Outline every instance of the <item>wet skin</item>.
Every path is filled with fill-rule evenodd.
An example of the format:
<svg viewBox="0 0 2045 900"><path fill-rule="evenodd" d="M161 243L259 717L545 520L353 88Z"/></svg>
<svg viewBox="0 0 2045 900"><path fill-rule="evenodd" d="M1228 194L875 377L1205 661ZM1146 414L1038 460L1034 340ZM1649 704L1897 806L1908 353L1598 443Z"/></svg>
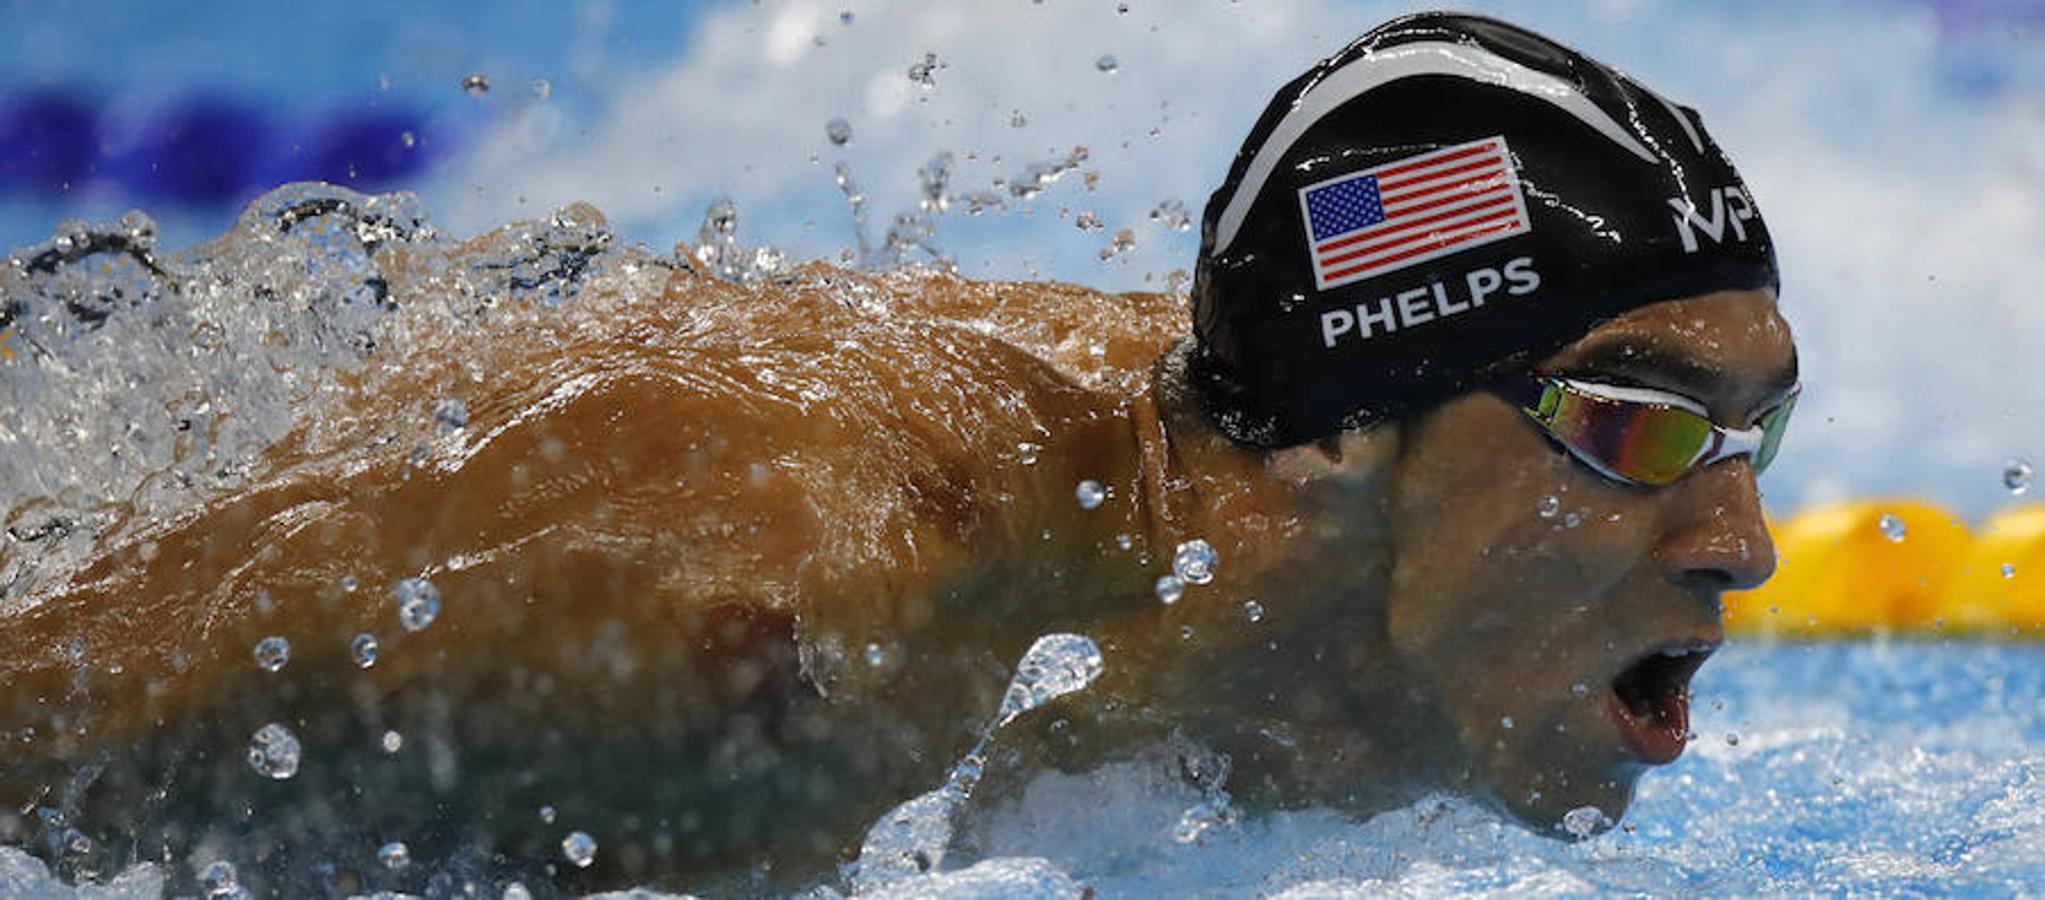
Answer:
<svg viewBox="0 0 2045 900"><path fill-rule="evenodd" d="M584 305L488 340L453 334L493 377L467 397L472 424L414 464L402 442L380 451L288 445L258 487L128 534L0 631L7 668L6 727L41 735L5 749L7 807L66 801L72 816L185 851L208 832L239 833L237 809L268 810L276 883L291 883L320 853L367 872L378 841L409 833L417 856L481 841L516 860L544 860L560 835L531 814L547 802L605 847L570 886L689 885L767 863L769 882L796 886L827 872L882 809L933 784L992 713L1010 665L1038 633L1079 630L1101 642L1109 668L1095 688L1018 722L1004 739L1021 756L990 774L989 794L1033 764L1088 766L1178 730L1235 761L1228 789L1253 807L1334 804L1367 813L1443 787L1490 795L1540 829L1582 804L1619 816L1644 762L1627 744L1608 696L1616 674L1665 643L1718 639L1717 592L1763 579L1773 563L1748 462L1734 458L1656 491L1611 485L1559 452L1501 399L1472 393L1406 422L1266 455L1221 439L1179 387L1173 355L1150 365L1184 327L1176 302L1043 285L873 284L829 271L824 286L742 290L678 272L658 304ZM1644 307L1543 364L1560 371L1599 355L1605 373L1696 396L1723 422L1743 424L1794 376L1789 334L1766 295L1729 293ZM249 733L271 719L298 723L308 762L290 782L258 780L239 758ZM449 383L428 367L370 387L354 416L382 435ZM1180 539L1211 541L1222 557L1218 577L1168 608L1148 590ZM448 596L440 622L416 636L392 630L387 585L424 573ZM255 670L247 648L267 633L291 638L294 661L278 676ZM361 671L344 650L361 629L383 635L385 659ZM329 806L369 824L334 850L334 821L301 819ZM1109 503L1084 511L1071 492L1082 477L1109 485ZM389 726L424 756L382 757L373 740ZM1573 530L1537 513L1548 494L1584 521ZM113 763L81 789L71 774L94 758ZM892 294L884 313L839 298ZM1627 337L1632 359L1596 343ZM433 767L436 743L459 765Z"/></svg>

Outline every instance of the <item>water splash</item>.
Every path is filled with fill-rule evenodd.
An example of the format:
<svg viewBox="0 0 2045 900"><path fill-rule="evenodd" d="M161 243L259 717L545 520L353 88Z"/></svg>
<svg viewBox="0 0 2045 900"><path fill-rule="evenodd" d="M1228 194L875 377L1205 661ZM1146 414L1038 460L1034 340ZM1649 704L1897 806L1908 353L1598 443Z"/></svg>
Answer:
<svg viewBox="0 0 2045 900"><path fill-rule="evenodd" d="M987 748L998 731L1019 716L1063 696L1087 688L1103 670L1103 661L1096 643L1083 635L1060 633L1039 637L1022 657L995 717L984 729L974 747L950 769L942 786L901 804L877 821L867 832L857 859L848 866L847 877L858 894L886 889L910 878L935 871L941 866L952 837L955 818L981 780Z"/></svg>

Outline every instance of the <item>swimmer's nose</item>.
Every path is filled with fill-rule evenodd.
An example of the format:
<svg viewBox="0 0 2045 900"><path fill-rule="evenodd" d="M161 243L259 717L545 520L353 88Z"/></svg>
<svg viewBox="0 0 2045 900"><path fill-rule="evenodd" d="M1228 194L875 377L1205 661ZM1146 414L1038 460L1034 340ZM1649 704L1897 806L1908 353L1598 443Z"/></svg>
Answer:
<svg viewBox="0 0 2045 900"><path fill-rule="evenodd" d="M1777 559L1774 544L1767 529L1755 473L1748 457L1742 456L1721 461L1693 474L1677 486L1680 511L1672 511L1671 530L1662 548L1672 579L1686 587L1716 590L1746 590L1760 586L1774 573Z"/></svg>

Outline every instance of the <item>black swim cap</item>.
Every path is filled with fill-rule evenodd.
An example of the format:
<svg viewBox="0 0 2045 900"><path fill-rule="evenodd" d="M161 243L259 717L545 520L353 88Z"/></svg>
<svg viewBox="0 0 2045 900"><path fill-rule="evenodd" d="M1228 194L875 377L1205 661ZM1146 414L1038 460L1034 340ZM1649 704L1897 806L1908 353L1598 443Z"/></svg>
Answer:
<svg viewBox="0 0 2045 900"><path fill-rule="evenodd" d="M1299 444L1422 409L1553 352L1618 313L1656 301L1779 284L1773 248L1756 206L1730 161L1706 133L1695 111L1677 106L1609 67L1523 28L1476 16L1429 13L1397 19L1373 30L1281 89L1259 119L1206 208L1193 297L1197 340L1191 375L1217 425L1239 443L1268 448Z"/></svg>

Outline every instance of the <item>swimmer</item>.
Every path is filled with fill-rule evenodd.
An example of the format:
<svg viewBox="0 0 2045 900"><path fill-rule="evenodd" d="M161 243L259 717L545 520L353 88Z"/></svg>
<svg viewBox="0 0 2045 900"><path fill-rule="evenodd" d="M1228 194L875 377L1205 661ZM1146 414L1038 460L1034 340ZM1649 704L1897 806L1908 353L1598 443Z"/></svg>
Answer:
<svg viewBox="0 0 2045 900"><path fill-rule="evenodd" d="M1048 631L1088 634L1106 659L1101 679L1004 730L989 786L1045 765L1082 770L1177 736L1228 756L1227 791L1250 810L1330 805L1364 817L1443 789L1484 798L1544 834L1607 827L1625 815L1637 778L1685 749L1690 678L1721 643L1720 595L1762 583L1775 564L1755 480L1776 451L1799 384L1770 241L1754 199L1694 112L1547 38L1481 17L1424 13L1382 25L1278 91L1205 209L1190 335L1173 297L810 268L758 289L677 270L659 298L580 298L582 316L434 345L492 373L472 384L426 364L363 389L343 427L384 434L451 383L466 391L467 425L415 455L403 441L372 452L306 433L273 450L253 488L115 535L90 563L41 587L0 629L7 735L4 840L58 847L73 828L96 841L95 865L232 856L250 880L294 890L363 891L400 883L373 856L390 839L448 871L547 878L574 890L641 884L768 891L826 880L886 809L933 786L978 737L1023 650ZM250 770L249 736L275 721L303 748L294 774ZM431 623L394 624L393 591L424 578L443 604ZM1213 548L1212 576L1158 584L1192 541ZM591 866L562 863L558 841L572 828L599 840ZM249 648L275 634L294 648L279 672L252 663ZM382 643L373 665L350 655L358 632Z"/></svg>

